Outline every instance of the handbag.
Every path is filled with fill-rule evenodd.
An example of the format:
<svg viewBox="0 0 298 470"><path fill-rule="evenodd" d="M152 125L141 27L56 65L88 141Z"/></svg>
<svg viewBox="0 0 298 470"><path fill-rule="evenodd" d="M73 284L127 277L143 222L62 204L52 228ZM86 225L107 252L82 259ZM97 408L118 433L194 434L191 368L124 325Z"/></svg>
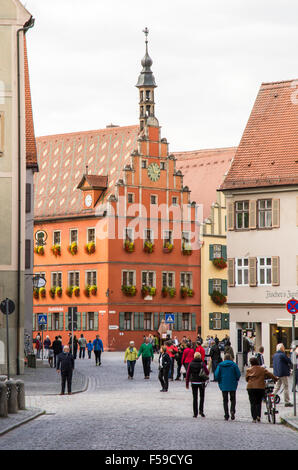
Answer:
<svg viewBox="0 0 298 470"><path fill-rule="evenodd" d="M186 374L186 370L184 365L182 365L180 371L182 374Z"/></svg>
<svg viewBox="0 0 298 470"><path fill-rule="evenodd" d="M208 380L208 376L206 374L204 370L203 363L199 373L199 378L204 382Z"/></svg>

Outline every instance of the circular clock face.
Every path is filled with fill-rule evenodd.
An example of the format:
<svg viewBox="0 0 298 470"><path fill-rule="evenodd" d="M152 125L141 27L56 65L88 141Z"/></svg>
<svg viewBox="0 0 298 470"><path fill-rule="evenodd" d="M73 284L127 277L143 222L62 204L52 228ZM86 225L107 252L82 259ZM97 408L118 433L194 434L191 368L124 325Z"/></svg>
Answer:
<svg viewBox="0 0 298 470"><path fill-rule="evenodd" d="M92 205L92 197L89 193L85 198L85 204L88 208L89 207Z"/></svg>
<svg viewBox="0 0 298 470"><path fill-rule="evenodd" d="M156 163L151 163L148 167L148 175L150 179L154 182L158 181L158 180L160 177L160 168L158 164Z"/></svg>

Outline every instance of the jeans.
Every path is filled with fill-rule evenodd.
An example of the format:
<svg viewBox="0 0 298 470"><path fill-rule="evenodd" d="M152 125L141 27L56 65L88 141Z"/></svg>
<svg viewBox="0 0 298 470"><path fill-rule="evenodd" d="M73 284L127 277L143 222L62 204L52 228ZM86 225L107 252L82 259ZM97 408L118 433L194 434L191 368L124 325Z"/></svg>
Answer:
<svg viewBox="0 0 298 470"><path fill-rule="evenodd" d="M230 402L231 404L230 409L231 415L234 414L235 414L236 408L236 391L222 391L223 399L223 406L224 408L225 418L228 418L229 416L229 411L228 406L229 394L230 396Z"/></svg>
<svg viewBox="0 0 298 470"><path fill-rule="evenodd" d="M167 368L161 368L159 372L159 379L163 390L168 390L168 384L169 372L170 368L169 367Z"/></svg>
<svg viewBox="0 0 298 470"><path fill-rule="evenodd" d="M169 359L171 360L171 363L169 371L169 379L173 379L174 371L174 361L175 361L174 357Z"/></svg>
<svg viewBox="0 0 298 470"><path fill-rule="evenodd" d="M83 355L83 360L85 357L85 347L80 347L79 356L80 360Z"/></svg>
<svg viewBox="0 0 298 470"><path fill-rule="evenodd" d="M203 413L204 406L205 388L205 384L192 384L193 404L193 410L194 416L198 416L198 391L200 391L200 402L199 409L200 413Z"/></svg>
<svg viewBox="0 0 298 470"><path fill-rule="evenodd" d="M91 359L91 355L92 351L89 351L88 349L88 358Z"/></svg>
<svg viewBox="0 0 298 470"><path fill-rule="evenodd" d="M261 417L261 412L262 400L264 396L264 389L247 389L248 393L251 407L251 413L253 420L257 420L256 419Z"/></svg>
<svg viewBox="0 0 298 470"><path fill-rule="evenodd" d="M99 364L100 366L101 362L101 350L96 351L96 350L94 351L95 357L96 365Z"/></svg>
<svg viewBox="0 0 298 470"><path fill-rule="evenodd" d="M65 386L67 381L67 385L68 393L71 393L72 377L72 369L71 371L63 372L61 372L61 377L62 381L61 386L61 393L64 393L65 391Z"/></svg>
<svg viewBox="0 0 298 470"><path fill-rule="evenodd" d="M134 370L136 362L136 360L132 361L127 360L127 364L128 374L129 377L133 378L134 374Z"/></svg>
<svg viewBox="0 0 298 470"><path fill-rule="evenodd" d="M143 365L144 375L145 377L149 377L150 375L150 369L151 357L143 357L142 355L142 361Z"/></svg>

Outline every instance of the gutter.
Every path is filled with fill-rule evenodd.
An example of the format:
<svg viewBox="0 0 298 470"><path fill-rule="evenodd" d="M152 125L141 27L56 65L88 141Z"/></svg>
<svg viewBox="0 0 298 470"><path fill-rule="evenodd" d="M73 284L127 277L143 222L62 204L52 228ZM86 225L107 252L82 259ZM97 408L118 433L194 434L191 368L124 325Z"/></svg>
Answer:
<svg viewBox="0 0 298 470"><path fill-rule="evenodd" d="M35 21L33 17L31 16L27 23L25 23L24 27L17 30L17 71L18 115L18 231L17 264L17 300L16 305L17 323L16 362L17 360L16 367L17 375L20 375L20 309L21 287L21 223L22 219L21 208L21 149L21 99L20 80L21 82L20 72L21 68L20 63L20 33L22 32L25 34L28 30L34 26Z"/></svg>

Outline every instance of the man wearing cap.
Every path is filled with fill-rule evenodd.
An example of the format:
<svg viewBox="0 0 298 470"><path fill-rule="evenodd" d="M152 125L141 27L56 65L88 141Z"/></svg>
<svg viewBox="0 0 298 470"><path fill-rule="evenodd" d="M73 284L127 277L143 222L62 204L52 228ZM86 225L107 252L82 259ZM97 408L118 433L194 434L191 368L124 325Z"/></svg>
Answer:
<svg viewBox="0 0 298 470"><path fill-rule="evenodd" d="M134 346L134 341L130 341L130 344L128 348L126 349L125 354L124 363L127 363L128 375L128 379L133 379L134 374L134 370L137 358L137 354L138 354L137 350Z"/></svg>

